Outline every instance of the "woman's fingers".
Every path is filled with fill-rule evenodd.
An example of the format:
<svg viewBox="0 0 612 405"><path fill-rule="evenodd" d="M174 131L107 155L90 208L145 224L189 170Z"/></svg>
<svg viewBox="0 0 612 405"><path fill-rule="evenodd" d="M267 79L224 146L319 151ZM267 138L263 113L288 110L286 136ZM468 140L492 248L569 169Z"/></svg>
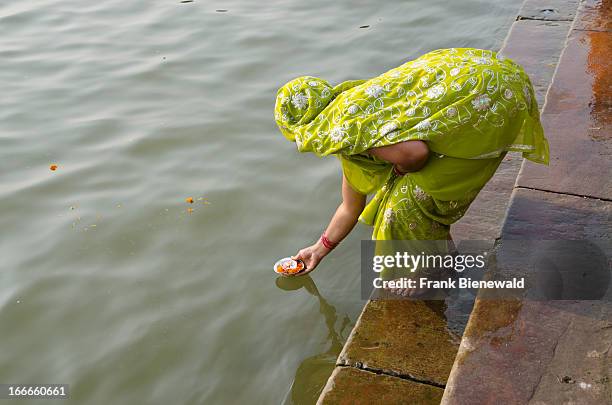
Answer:
<svg viewBox="0 0 612 405"><path fill-rule="evenodd" d="M294 255L290 257L293 259L296 260L305 260L304 250L303 249L299 251Z"/></svg>
<svg viewBox="0 0 612 405"><path fill-rule="evenodd" d="M307 266L306 270L305 270L302 272L297 275L305 275L313 271L316 266L315 267L311 267Z"/></svg>
<svg viewBox="0 0 612 405"><path fill-rule="evenodd" d="M312 260L308 261L304 261L306 268L304 271L291 275L292 277L296 277L303 276L313 271L315 268L317 264L318 263L314 263L314 265Z"/></svg>
<svg viewBox="0 0 612 405"><path fill-rule="evenodd" d="M313 269L317 266L318 262L316 262L311 256L309 259L305 261L306 266L308 270L312 270Z"/></svg>
<svg viewBox="0 0 612 405"><path fill-rule="evenodd" d="M316 268L320 261L321 261L322 257L313 251L313 247L312 246L300 250L294 255L290 257L295 260L299 260L303 261L306 266L306 270L297 274L298 275L304 275L310 272Z"/></svg>

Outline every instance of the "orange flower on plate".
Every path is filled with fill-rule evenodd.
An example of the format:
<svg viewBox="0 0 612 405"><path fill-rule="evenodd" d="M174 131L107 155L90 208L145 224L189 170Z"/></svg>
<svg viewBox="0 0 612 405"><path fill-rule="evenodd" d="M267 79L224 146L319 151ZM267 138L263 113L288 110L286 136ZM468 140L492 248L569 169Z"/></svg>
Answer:
<svg viewBox="0 0 612 405"><path fill-rule="evenodd" d="M299 273L305 270L305 264L300 260L295 260L288 258L279 260L275 265L275 272L279 274L288 275L294 275Z"/></svg>

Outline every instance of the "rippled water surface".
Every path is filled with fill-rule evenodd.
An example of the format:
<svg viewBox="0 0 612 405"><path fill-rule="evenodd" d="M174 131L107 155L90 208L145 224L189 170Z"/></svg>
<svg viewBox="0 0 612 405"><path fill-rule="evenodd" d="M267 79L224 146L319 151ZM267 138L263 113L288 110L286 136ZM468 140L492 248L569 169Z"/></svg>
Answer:
<svg viewBox="0 0 612 405"><path fill-rule="evenodd" d="M333 82L374 76L435 48L467 46L498 49L518 9L521 0L309 1L114 1L89 2L70 0L21 2L10 0L0 3L0 123L0 383L70 383L71 400L58 402L80 404L313 403L364 303L359 298L359 239L369 238L369 229L360 226L309 279L289 284L278 283L270 268L274 261L315 240L338 203L340 175L338 161L298 155L276 130L272 114L276 88L297 75L312 74Z"/></svg>

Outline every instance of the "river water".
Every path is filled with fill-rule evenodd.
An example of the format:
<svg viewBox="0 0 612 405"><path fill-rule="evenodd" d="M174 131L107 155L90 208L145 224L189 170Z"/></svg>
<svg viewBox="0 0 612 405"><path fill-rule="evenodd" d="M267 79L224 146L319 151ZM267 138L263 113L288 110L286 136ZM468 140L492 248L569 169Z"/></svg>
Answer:
<svg viewBox="0 0 612 405"><path fill-rule="evenodd" d="M374 76L432 49L467 46L498 49L520 6L521 0L307 1L116 1L88 2L69 0L22 2L10 0L0 4L0 125L0 383L69 383L71 404L164 404L313 403L333 367L334 361L363 305L359 291L359 240L369 238L369 229L361 225L308 279L282 284L272 274L272 263L317 239L339 200L340 171L337 160L298 155L274 127L273 108L277 88L295 76L309 74L335 82Z"/></svg>

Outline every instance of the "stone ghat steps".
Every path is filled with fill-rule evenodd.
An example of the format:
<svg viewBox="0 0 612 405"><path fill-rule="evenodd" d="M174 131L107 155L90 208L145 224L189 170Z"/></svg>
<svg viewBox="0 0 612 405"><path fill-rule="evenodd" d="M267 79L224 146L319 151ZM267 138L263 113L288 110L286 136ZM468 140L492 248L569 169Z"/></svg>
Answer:
<svg viewBox="0 0 612 405"><path fill-rule="evenodd" d="M462 397L464 402L459 401L461 391L456 391L450 396L444 390L447 386L460 384L460 377L469 370L460 368L455 360L459 346L459 337L448 330L443 313L443 302L431 302L393 300L389 301L368 301L337 361L337 366L320 396L318 404L439 404L443 394L445 403L478 403ZM501 50L504 54L522 65L532 80L539 105L543 104L578 7L578 0L551 1L547 0L526 0L512 26ZM491 180L482 191L462 220L453 227L453 239L497 240L502 233L504 219L522 161L520 156L509 154ZM448 380L452 368L454 380ZM470 325L476 325L471 319ZM481 403L498 403L485 401Z"/></svg>
<svg viewBox="0 0 612 405"><path fill-rule="evenodd" d="M612 256L612 144L612 8L612 0L588 0L581 3L547 97L542 119L551 147L551 165L542 168L524 161L514 189L501 234L502 240L531 240L535 247L539 240L552 240L559 244L564 240L588 240L597 245L608 259ZM442 404L486 404L493 403L516 404L599 404L612 403L611 368L612 324L612 304L608 269L602 269L609 282L601 289L608 292L599 300L495 301L477 298L442 399ZM538 268L528 261L521 267L499 266L496 271L510 277L517 272L537 275ZM578 265L570 270L572 275L589 272L592 268ZM552 298L562 298L562 289L552 294ZM505 245L501 243L500 254L504 254ZM565 282L564 289L574 287Z"/></svg>

